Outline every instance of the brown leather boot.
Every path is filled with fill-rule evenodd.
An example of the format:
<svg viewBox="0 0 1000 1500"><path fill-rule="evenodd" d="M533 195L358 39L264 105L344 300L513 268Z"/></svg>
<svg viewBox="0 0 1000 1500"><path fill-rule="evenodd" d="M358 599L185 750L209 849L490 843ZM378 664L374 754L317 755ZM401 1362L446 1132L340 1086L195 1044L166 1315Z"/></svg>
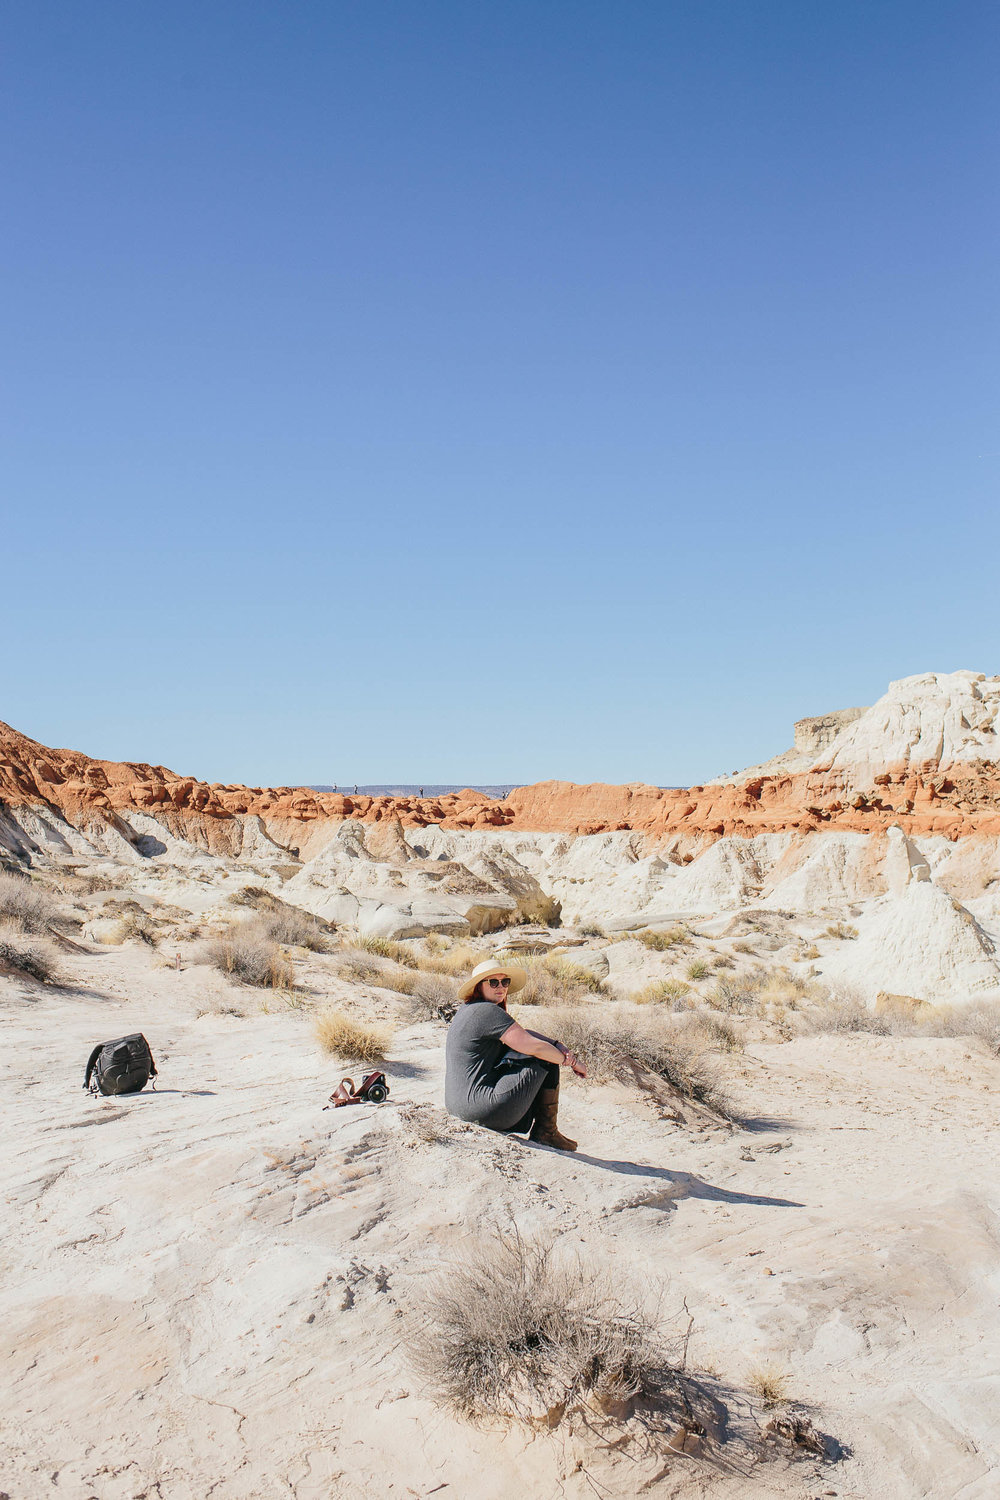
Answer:
<svg viewBox="0 0 1000 1500"><path fill-rule="evenodd" d="M538 1106L534 1123L530 1132L529 1139L538 1143L547 1145L560 1150L571 1152L577 1150L577 1142L563 1135L557 1128L557 1117L559 1093L558 1089L544 1089L538 1096Z"/></svg>

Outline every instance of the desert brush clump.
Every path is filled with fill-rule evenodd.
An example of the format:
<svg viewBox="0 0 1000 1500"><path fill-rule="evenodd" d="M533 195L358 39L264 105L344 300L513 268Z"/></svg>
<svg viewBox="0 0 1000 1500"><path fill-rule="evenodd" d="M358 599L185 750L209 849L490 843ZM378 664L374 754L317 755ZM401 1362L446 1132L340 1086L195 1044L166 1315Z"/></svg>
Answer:
<svg viewBox="0 0 1000 1500"><path fill-rule="evenodd" d="M497 963L506 963L522 968L528 976L524 988L516 994L517 1004L548 1006L576 1003L589 995L603 993L600 981L590 970L560 955L536 955L498 952L495 956Z"/></svg>
<svg viewBox="0 0 1000 1500"><path fill-rule="evenodd" d="M483 953L465 945L458 945L446 948L437 944L431 945L431 938L439 935L431 934L425 941L425 951L416 955L416 965L423 972L452 976L467 975L483 958Z"/></svg>
<svg viewBox="0 0 1000 1500"><path fill-rule="evenodd" d="M859 938L859 932L858 928L842 921L837 921L826 928L823 935L829 938L839 940L853 940Z"/></svg>
<svg viewBox="0 0 1000 1500"><path fill-rule="evenodd" d="M343 1059L368 1064L384 1061L391 1042L391 1031L386 1028L366 1025L341 1010L330 1007L319 1012L315 1020L314 1029L317 1040L325 1052Z"/></svg>
<svg viewBox="0 0 1000 1500"><path fill-rule="evenodd" d="M57 969L52 947L44 940L9 921L0 926L0 971L7 969L42 983L52 982L56 977Z"/></svg>
<svg viewBox="0 0 1000 1500"><path fill-rule="evenodd" d="M457 983L447 976L430 973L420 973L415 979L410 995L409 1011L415 1020L436 1020L448 1022L454 1017L459 1005Z"/></svg>
<svg viewBox="0 0 1000 1500"><path fill-rule="evenodd" d="M257 913L254 925L270 940L284 945L301 947L317 952L328 952L330 947L330 937L336 930L331 924L284 901L259 886L245 886L228 897L230 905L248 907Z"/></svg>
<svg viewBox="0 0 1000 1500"><path fill-rule="evenodd" d="M679 1035L687 1041L706 1050L715 1050L731 1053L743 1052L744 1040L740 1032L727 1018L710 1011L690 1011L678 1017L674 1024Z"/></svg>
<svg viewBox="0 0 1000 1500"><path fill-rule="evenodd" d="M687 966L686 973L688 980L697 981L703 979L709 975L712 971L710 963L706 960L701 958L696 958Z"/></svg>
<svg viewBox="0 0 1000 1500"><path fill-rule="evenodd" d="M468 1419L499 1418L553 1426L576 1409L599 1415L617 1411L640 1399L655 1401L678 1394L679 1374L656 1345L640 1299L621 1289L621 1281L583 1259L557 1254L548 1243L503 1236L481 1241L458 1262L436 1277L424 1294L421 1325L413 1340L412 1359L435 1398Z"/></svg>
<svg viewBox="0 0 1000 1500"><path fill-rule="evenodd" d="M653 951L667 951L676 946L690 942L691 936L687 928L678 925L666 930L641 929L637 931L632 935L647 948Z"/></svg>
<svg viewBox="0 0 1000 1500"><path fill-rule="evenodd" d="M591 1009L578 1006L555 1011L545 1022L553 1028L551 1033L578 1054L594 1081L636 1082L634 1065L665 1080L682 1095L728 1118L732 1112L721 1086L717 1061L712 1059L704 1038L693 1033L686 1035L670 1015L647 1010L640 1015L623 1016L610 1006L596 1014Z"/></svg>
<svg viewBox="0 0 1000 1500"><path fill-rule="evenodd" d="M419 977L418 973L393 961L379 958L360 948L348 945L337 953L337 972L340 977L350 982L389 989L401 994L410 995Z"/></svg>
<svg viewBox="0 0 1000 1500"><path fill-rule="evenodd" d="M277 945L257 929L253 922L235 926L227 936L211 944L207 950L209 962L236 981L253 986L287 990L293 982L293 971Z"/></svg>
<svg viewBox="0 0 1000 1500"><path fill-rule="evenodd" d="M418 967L419 961L418 956L403 943L376 935L359 934L351 940L354 946L372 954L412 968Z"/></svg>
<svg viewBox="0 0 1000 1500"><path fill-rule="evenodd" d="M963 1006L920 1004L874 1008L860 991L845 983L830 988L819 1002L804 1013L803 1024L808 1031L827 1033L866 1033L871 1035L922 1038L954 1038L978 1042L993 1055L1000 1055L1000 1002L994 1000L975 1002Z"/></svg>
<svg viewBox="0 0 1000 1500"><path fill-rule="evenodd" d="M752 1366L747 1370L746 1381L747 1389L767 1407L787 1404L788 1398L787 1394L790 1378L787 1372L772 1362L763 1362Z"/></svg>
<svg viewBox="0 0 1000 1500"><path fill-rule="evenodd" d="M592 922L586 922L578 926L578 930L582 936L588 937L605 938L606 934L603 928Z"/></svg>
<svg viewBox="0 0 1000 1500"><path fill-rule="evenodd" d="M631 998L634 1003L642 1005L651 1004L664 1004L675 1010L686 1010L694 1001L690 985L680 980L670 978L655 981L632 994Z"/></svg>
<svg viewBox="0 0 1000 1500"><path fill-rule="evenodd" d="M147 913L141 909L137 911L130 911L125 913L118 922L114 934L115 943L122 944L131 941L138 941L152 947L158 946L159 937L155 925Z"/></svg>
<svg viewBox="0 0 1000 1500"><path fill-rule="evenodd" d="M26 932L41 933L46 931L57 915L57 907L51 896L39 888L27 877L0 871L0 922L8 923Z"/></svg>

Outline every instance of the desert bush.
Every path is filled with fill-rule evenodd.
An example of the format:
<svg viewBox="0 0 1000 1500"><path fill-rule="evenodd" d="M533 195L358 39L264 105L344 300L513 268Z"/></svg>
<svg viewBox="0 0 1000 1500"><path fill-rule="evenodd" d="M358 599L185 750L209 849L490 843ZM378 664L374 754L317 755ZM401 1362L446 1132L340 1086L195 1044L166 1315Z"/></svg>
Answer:
<svg viewBox="0 0 1000 1500"><path fill-rule="evenodd" d="M402 943L379 936L367 934L360 934L352 940L354 946L374 955L392 960L407 967L416 968L419 964L419 957Z"/></svg>
<svg viewBox="0 0 1000 1500"><path fill-rule="evenodd" d="M554 1035L578 1055L595 1081L635 1082L629 1059L674 1086L682 1095L728 1116L730 1110L719 1083L718 1068L698 1039L686 1037L667 1015L648 1013L641 1017L622 1018L606 1010L595 1017L592 1011L579 1006L555 1011L546 1023Z"/></svg>
<svg viewBox="0 0 1000 1500"><path fill-rule="evenodd" d="M739 941L732 943L733 951L739 953L747 955L756 956L756 951L752 943L745 941Z"/></svg>
<svg viewBox="0 0 1000 1500"><path fill-rule="evenodd" d="M315 1022L315 1035L324 1051L347 1060L353 1060L368 1064L384 1061L386 1054L391 1042L391 1032L385 1028L366 1026L341 1010L329 1008L318 1013Z"/></svg>
<svg viewBox="0 0 1000 1500"><path fill-rule="evenodd" d="M578 929L581 935L590 937L603 938L606 936L604 929L594 923L587 922L579 925Z"/></svg>
<svg viewBox="0 0 1000 1500"><path fill-rule="evenodd" d="M7 968L43 983L50 982L56 977L56 964L52 948L45 940L26 932L19 926L9 922L0 928L0 969Z"/></svg>
<svg viewBox="0 0 1000 1500"><path fill-rule="evenodd" d="M721 977L707 997L708 1003L717 1009L728 1012L749 1012L756 1008L760 994L768 979L767 971L758 969L730 975L726 974Z"/></svg>
<svg viewBox="0 0 1000 1500"><path fill-rule="evenodd" d="M314 916L308 915L295 907L284 905L260 912L255 923L266 937L274 942L288 946L295 946L322 953L329 951L330 945L327 928Z"/></svg>
<svg viewBox="0 0 1000 1500"><path fill-rule="evenodd" d="M927 1019L939 1027L939 1034L946 1036L967 1037L981 1041L994 1055L1000 1055L1000 1004L994 1001L977 1003L964 1007L941 1007L937 1015Z"/></svg>
<svg viewBox="0 0 1000 1500"><path fill-rule="evenodd" d="M559 955L532 955L503 953L496 953L496 962L501 963L507 962L525 970L527 977L526 986L515 995L518 1004L545 1006L577 1003L589 994L602 993L600 982L591 971Z"/></svg>
<svg viewBox="0 0 1000 1500"><path fill-rule="evenodd" d="M676 1010L687 1009L692 1002L692 994L690 985L677 979L669 978L655 981L636 992L631 997L634 1003L642 1005L651 1004L665 1004Z"/></svg>
<svg viewBox="0 0 1000 1500"><path fill-rule="evenodd" d="M768 1407L785 1404L788 1398L787 1393L790 1377L784 1370L769 1361L749 1367L746 1379L747 1389Z"/></svg>
<svg viewBox="0 0 1000 1500"><path fill-rule="evenodd" d="M57 907L51 896L37 887L26 877L0 871L0 920L28 932L40 933L45 931L57 915Z"/></svg>
<svg viewBox="0 0 1000 1500"><path fill-rule="evenodd" d="M141 908L137 911L128 911L120 919L115 930L115 942L121 944L130 941L140 941L152 947L156 946L159 941L155 926L147 913Z"/></svg>
<svg viewBox="0 0 1000 1500"><path fill-rule="evenodd" d="M453 1018L459 1006L457 984L446 976L433 974L421 974L416 977L410 996L410 1012L416 1020L439 1020L447 1022Z"/></svg>
<svg viewBox="0 0 1000 1500"><path fill-rule="evenodd" d="M712 962L712 966L714 970L727 969L734 969L736 966L735 961L730 955L722 953L713 958Z"/></svg>
<svg viewBox="0 0 1000 1500"><path fill-rule="evenodd" d="M383 970L377 979L372 982L377 986L407 996L412 995L419 976L411 970L397 966Z"/></svg>
<svg viewBox="0 0 1000 1500"><path fill-rule="evenodd" d="M286 989L292 985L293 972L276 944L256 929L256 925L248 923L236 927L228 936L209 945L208 959L217 968L239 982L259 987Z"/></svg>
<svg viewBox="0 0 1000 1500"><path fill-rule="evenodd" d="M263 901L267 901L268 893L260 886L245 886L228 896L229 904L237 906L246 906L256 910Z"/></svg>
<svg viewBox="0 0 1000 1500"><path fill-rule="evenodd" d="M687 929L681 926L676 926L668 930L662 931L643 929L635 932L634 936L646 947L654 951L666 951L677 945L686 943L690 941L690 935Z"/></svg>
<svg viewBox="0 0 1000 1500"><path fill-rule="evenodd" d="M745 1040L729 1020L712 1012L697 1011L688 1013L679 1017L675 1025L681 1037L707 1050L711 1049L730 1053L743 1052Z"/></svg>
<svg viewBox="0 0 1000 1500"><path fill-rule="evenodd" d="M415 957L416 965L421 971L451 976L465 976L483 959L483 953L465 945L443 948L436 946ZM426 945L430 942L429 938L424 940Z"/></svg>
<svg viewBox="0 0 1000 1500"><path fill-rule="evenodd" d="M687 967L686 972L688 979L695 981L705 978L711 973L711 966L706 960L698 958L692 961Z"/></svg>
<svg viewBox="0 0 1000 1500"><path fill-rule="evenodd" d="M852 940L859 938L859 929L842 921L838 921L826 927L824 935L829 938L841 940Z"/></svg>
<svg viewBox="0 0 1000 1500"><path fill-rule="evenodd" d="M486 1239L432 1283L423 1301L423 1324L413 1342L413 1362L437 1398L467 1418L512 1417L528 1422L558 1421L567 1410L580 1405L599 1411L613 1409L639 1396L659 1397L667 1361L653 1345L640 1301L622 1293L620 1281L578 1258L556 1257L550 1245L513 1238Z"/></svg>

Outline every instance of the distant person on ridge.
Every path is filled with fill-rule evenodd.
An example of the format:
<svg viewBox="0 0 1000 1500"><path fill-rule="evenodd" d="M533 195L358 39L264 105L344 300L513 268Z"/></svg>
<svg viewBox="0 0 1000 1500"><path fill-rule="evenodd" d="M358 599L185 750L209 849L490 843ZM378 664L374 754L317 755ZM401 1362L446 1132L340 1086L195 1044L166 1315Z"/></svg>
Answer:
<svg viewBox="0 0 1000 1500"><path fill-rule="evenodd" d="M445 1105L450 1115L501 1132L529 1133L532 1141L566 1151L575 1151L578 1143L561 1134L557 1125L560 1066L569 1067L582 1079L587 1071L571 1051L562 1044L525 1029L509 1017L506 1010L508 993L522 990L528 976L522 968L487 960L477 966L458 992L462 1003L449 1028L446 1045Z"/></svg>

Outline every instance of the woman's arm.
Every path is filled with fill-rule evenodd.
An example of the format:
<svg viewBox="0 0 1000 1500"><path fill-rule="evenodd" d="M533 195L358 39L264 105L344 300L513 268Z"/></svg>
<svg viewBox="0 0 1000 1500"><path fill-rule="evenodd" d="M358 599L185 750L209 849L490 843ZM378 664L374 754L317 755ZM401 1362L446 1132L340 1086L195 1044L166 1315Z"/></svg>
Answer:
<svg viewBox="0 0 1000 1500"><path fill-rule="evenodd" d="M514 1022L500 1037L501 1042L512 1050L531 1057L536 1057L544 1061L570 1067L580 1077L586 1077L585 1068L580 1064L575 1055L561 1044L551 1041L521 1027L518 1023Z"/></svg>

